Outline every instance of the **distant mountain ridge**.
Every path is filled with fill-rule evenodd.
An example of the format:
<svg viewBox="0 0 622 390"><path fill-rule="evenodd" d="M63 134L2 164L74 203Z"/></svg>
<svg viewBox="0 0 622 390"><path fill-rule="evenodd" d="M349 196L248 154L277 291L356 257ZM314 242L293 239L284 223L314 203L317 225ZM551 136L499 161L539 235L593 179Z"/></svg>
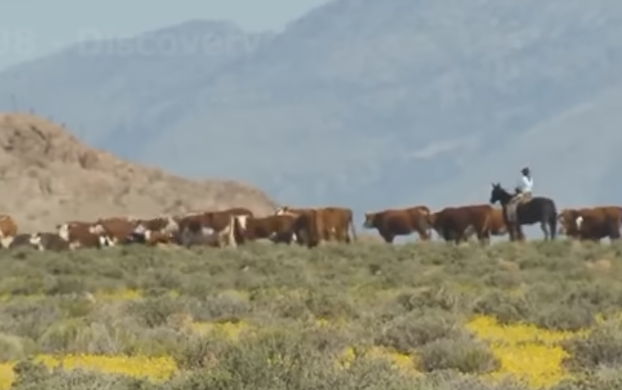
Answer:
<svg viewBox="0 0 622 390"><path fill-rule="evenodd" d="M615 202L622 186L614 177L622 144L620 124L622 81L622 4L606 1L552 0L546 3L527 0L451 2L447 0L428 2L406 0L337 0L315 9L289 25L282 33L248 34L228 22L192 21L139 35L101 52L84 52L106 43L91 42L0 73L0 103L15 95L20 105L66 121L85 141L136 161L163 166L177 173L197 177L231 177L255 184L286 204L348 204L358 211L424 202L433 206L488 201L490 181L501 181L512 187L521 165L530 165L536 174L536 189L565 203ZM159 40L160 49L141 54L137 42ZM176 41L180 55L170 55L164 41ZM118 49L124 42L135 49L129 54ZM578 168L574 156L583 156ZM585 184L577 186L577 174Z"/></svg>

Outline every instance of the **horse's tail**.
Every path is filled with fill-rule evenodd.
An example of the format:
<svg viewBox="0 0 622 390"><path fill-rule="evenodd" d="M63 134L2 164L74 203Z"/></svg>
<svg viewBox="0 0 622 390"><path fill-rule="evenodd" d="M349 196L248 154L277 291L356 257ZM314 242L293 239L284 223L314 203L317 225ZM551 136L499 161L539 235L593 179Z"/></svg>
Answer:
<svg viewBox="0 0 622 390"><path fill-rule="evenodd" d="M550 213L549 220L549 226L551 231L550 233L551 235L551 239L555 239L556 237L557 232L558 214L556 207L554 203L552 203L552 212Z"/></svg>

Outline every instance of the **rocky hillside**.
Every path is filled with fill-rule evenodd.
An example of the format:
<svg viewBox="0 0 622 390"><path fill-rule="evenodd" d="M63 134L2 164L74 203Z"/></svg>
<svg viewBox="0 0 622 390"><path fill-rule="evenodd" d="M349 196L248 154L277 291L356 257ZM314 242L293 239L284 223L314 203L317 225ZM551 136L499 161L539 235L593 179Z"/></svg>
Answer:
<svg viewBox="0 0 622 390"><path fill-rule="evenodd" d="M131 163L106 152L93 149L80 142L63 127L32 115L20 113L0 113L0 192L2 196L0 212L10 214L18 220L19 226L25 230L38 229L50 229L58 223L69 219L89 220L104 216L118 215L149 216L205 209L217 209L243 205L260 214L269 213L274 206L270 199L260 190L238 182L213 180L197 181L174 176L159 169Z"/></svg>
<svg viewBox="0 0 622 390"><path fill-rule="evenodd" d="M336 0L312 11L278 34L248 34L229 24L196 21L155 31L124 41L90 42L0 73L0 105L15 105L66 121L85 141L135 161L164 166L176 173L198 177L234 177L264 188L285 204L348 204L359 210L424 202L433 206L487 200L491 180L513 185L521 165L530 165L537 179L537 191L556 198L561 203L615 202L622 189L622 182L613 178L619 164L622 76L622 3L608 0L490 1ZM569 168L578 152L582 157L579 172ZM177 42L175 53L164 42ZM577 172L586 183L577 187Z"/></svg>

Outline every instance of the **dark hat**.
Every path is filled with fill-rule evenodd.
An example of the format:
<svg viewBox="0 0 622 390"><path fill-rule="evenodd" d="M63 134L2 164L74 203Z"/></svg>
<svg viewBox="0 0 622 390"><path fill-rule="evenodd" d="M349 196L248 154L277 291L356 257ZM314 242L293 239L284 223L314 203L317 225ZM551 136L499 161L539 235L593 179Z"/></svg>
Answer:
<svg viewBox="0 0 622 390"><path fill-rule="evenodd" d="M524 167L523 169L522 167L521 173L525 175L531 174L530 173L530 169L528 167Z"/></svg>

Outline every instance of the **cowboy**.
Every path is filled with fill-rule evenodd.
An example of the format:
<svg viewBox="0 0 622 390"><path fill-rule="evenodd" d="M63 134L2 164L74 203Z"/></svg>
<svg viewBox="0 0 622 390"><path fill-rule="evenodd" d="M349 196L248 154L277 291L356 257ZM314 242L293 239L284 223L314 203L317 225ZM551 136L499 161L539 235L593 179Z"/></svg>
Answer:
<svg viewBox="0 0 622 390"><path fill-rule="evenodd" d="M532 194L533 186L534 182L528 167L526 167L521 170L521 178L520 178L516 188L516 194L509 203L507 209L508 215L508 219L512 221L516 220L517 218L516 214L518 206L527 202L532 199Z"/></svg>

